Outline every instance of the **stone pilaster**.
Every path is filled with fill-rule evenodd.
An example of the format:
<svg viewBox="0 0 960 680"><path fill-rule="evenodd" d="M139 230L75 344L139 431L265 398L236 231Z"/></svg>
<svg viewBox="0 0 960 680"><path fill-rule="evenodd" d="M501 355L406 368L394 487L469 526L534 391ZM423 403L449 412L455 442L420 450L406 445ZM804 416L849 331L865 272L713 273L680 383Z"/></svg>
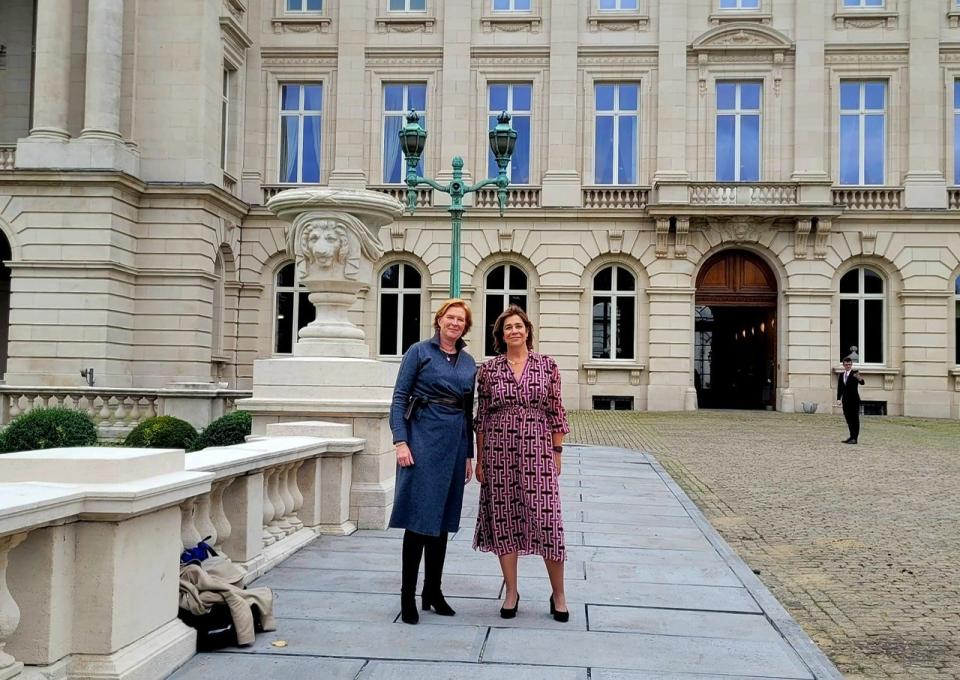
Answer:
<svg viewBox="0 0 960 680"><path fill-rule="evenodd" d="M551 13L549 97L547 158L546 171L542 180L542 206L581 206L581 180L576 159L579 139L578 135L577 112L581 109L576 103L578 99L577 76L578 13L575 7L560 7L558 2L556 10Z"/></svg>
<svg viewBox="0 0 960 680"><path fill-rule="evenodd" d="M940 14L922 2L910 2L909 7L909 59L908 166L904 181L904 204L907 209L920 208L947 209L946 183L941 165L943 83L939 75ZM897 183L897 178L888 178L889 183ZM888 111L896 108L888 106Z"/></svg>
<svg viewBox="0 0 960 680"><path fill-rule="evenodd" d="M82 136L119 139L121 78L123 33L123 0L88 0L87 46L84 119Z"/></svg>
<svg viewBox="0 0 960 680"><path fill-rule="evenodd" d="M71 32L71 10L72 0L37 0L36 11L36 35L33 100L33 126L30 132L31 137L50 138L60 140L67 139L70 74Z"/></svg>
<svg viewBox="0 0 960 680"><path fill-rule="evenodd" d="M476 168L470 168L470 122L475 119L486 123L486 116L475 116L470 104L473 98L471 78L471 12L456 11L449 5L444 13L443 24L444 39L441 90L440 128L443 132L439 146L439 158L433 159L427 158L425 162L425 173L434 174L439 182L446 183L452 178L451 161L456 155L465 158L467 164L463 171L463 178L468 183L472 183L474 177L486 177L487 153L476 160ZM449 194L434 191L434 204L445 206L450 204ZM473 194L467 194L463 200L465 205L473 205ZM486 100L482 98L478 104L478 111L486 111ZM428 149L437 148L428 139Z"/></svg>
<svg viewBox="0 0 960 680"><path fill-rule="evenodd" d="M801 183L799 198L800 203L830 203L830 178L826 171L826 154L829 147L825 115L827 84L824 52L825 26L823 21L810 21L811 12L818 16L827 11L824 0L811 0L807 2L797 2L795 9L796 14L795 25L796 39L794 117L795 142L794 165L792 179Z"/></svg>
<svg viewBox="0 0 960 680"><path fill-rule="evenodd" d="M364 94L365 66L366 2L340 2L339 7L338 34L337 90L335 126L335 148L333 168L328 181L330 186L357 189L366 189L367 179L364 169L364 151L369 145L364 130Z"/></svg>
<svg viewBox="0 0 960 680"><path fill-rule="evenodd" d="M688 287L662 287L652 286L648 289L649 309L649 379L647 407L651 411L668 411L691 410L696 408L696 401L692 365L693 320L692 305L696 289Z"/></svg>
<svg viewBox="0 0 960 680"><path fill-rule="evenodd" d="M686 119L688 109L686 105L687 79L687 2L672 3L660 12L658 37L659 41L657 85L658 106L657 111L657 162L654 180L671 180L686 181L689 177L686 167Z"/></svg>
<svg viewBox="0 0 960 680"><path fill-rule="evenodd" d="M951 418L950 390L953 386L948 371L950 363L947 349L951 321L948 317L949 308L944 302L950 295L937 291L924 292L904 291L901 295L904 322L902 375L903 379L903 416L913 416Z"/></svg>
<svg viewBox="0 0 960 680"><path fill-rule="evenodd" d="M779 331L786 340L782 345L787 355L780 358L780 363L786 367L787 384L780 386L781 399L787 389L797 411L801 410L802 402L818 402L818 412L829 413L834 400L835 386L832 382L831 364L832 301L834 293L830 288L818 289L788 289L784 291L785 301L783 307L786 318L778 319Z"/></svg>

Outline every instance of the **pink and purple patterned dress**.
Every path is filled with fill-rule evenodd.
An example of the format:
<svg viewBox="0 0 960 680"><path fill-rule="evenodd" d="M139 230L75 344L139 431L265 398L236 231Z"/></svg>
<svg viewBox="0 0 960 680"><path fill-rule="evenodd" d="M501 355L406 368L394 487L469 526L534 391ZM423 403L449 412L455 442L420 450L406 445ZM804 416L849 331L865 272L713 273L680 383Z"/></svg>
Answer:
<svg viewBox="0 0 960 680"><path fill-rule="evenodd" d="M517 380L504 355L485 362L478 371L478 410L474 429L483 436L482 460L485 483L481 486L480 501L473 548L501 555L512 553L540 555L549 560L562 561L566 556L557 472L553 457L551 432L570 432L562 402L559 371L554 359L531 351L522 375Z"/></svg>

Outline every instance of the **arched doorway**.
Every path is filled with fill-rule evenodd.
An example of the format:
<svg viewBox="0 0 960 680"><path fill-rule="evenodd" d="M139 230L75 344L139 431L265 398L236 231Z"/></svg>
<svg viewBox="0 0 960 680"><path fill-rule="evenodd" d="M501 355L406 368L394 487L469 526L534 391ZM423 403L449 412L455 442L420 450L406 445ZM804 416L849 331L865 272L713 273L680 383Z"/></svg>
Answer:
<svg viewBox="0 0 960 680"><path fill-rule="evenodd" d="M8 354L11 279L11 271L5 264L12 259L10 244L5 235L0 231L0 381L4 376L6 371Z"/></svg>
<svg viewBox="0 0 960 680"><path fill-rule="evenodd" d="M701 269L696 281L695 336L695 384L700 408L775 409L776 388L777 288L776 279L770 267L757 255L744 250L726 250L712 256Z"/></svg>

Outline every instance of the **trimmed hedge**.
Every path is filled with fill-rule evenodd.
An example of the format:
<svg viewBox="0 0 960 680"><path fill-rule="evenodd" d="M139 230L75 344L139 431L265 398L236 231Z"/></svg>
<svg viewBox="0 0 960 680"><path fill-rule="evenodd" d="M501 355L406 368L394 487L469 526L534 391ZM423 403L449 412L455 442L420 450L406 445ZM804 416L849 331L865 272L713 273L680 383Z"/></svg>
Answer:
<svg viewBox="0 0 960 680"><path fill-rule="evenodd" d="M128 434L124 442L124 446L131 447L160 448L180 448L188 450L192 450L198 435L196 430L190 423L172 416L157 416L143 421Z"/></svg>
<svg viewBox="0 0 960 680"><path fill-rule="evenodd" d="M209 424L198 437L194 445L196 450L218 446L228 446L243 443L246 436L251 433L252 419L249 412L237 410L223 416Z"/></svg>
<svg viewBox="0 0 960 680"><path fill-rule="evenodd" d="M97 433L96 426L86 413L62 408L36 408L18 417L5 429L0 437L0 451L11 452L77 446L93 446L97 444Z"/></svg>

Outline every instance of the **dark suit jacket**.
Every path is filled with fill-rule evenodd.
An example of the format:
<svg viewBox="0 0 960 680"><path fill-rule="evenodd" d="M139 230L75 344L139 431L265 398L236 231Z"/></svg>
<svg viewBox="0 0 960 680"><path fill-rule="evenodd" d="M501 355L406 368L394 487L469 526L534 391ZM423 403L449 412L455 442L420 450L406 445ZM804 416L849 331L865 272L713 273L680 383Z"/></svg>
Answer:
<svg viewBox="0 0 960 680"><path fill-rule="evenodd" d="M859 407L860 401L858 386L864 384L864 379L857 373L853 369L845 385L844 380L844 374L841 372L838 377L837 399L841 401L844 407L850 406Z"/></svg>

